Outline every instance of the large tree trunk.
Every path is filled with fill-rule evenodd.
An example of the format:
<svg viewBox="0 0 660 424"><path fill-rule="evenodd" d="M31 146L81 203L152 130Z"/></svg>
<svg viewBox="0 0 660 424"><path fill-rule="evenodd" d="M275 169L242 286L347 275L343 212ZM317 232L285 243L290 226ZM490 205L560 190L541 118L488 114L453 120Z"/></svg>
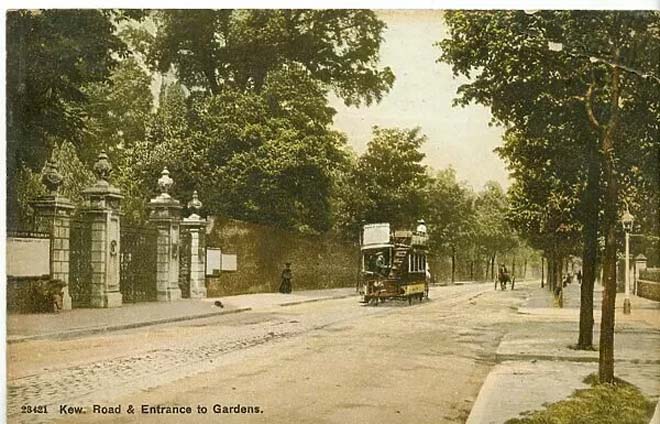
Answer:
<svg viewBox="0 0 660 424"><path fill-rule="evenodd" d="M605 206L604 230L605 236L605 250L603 260L603 272L604 288L602 304L599 350L599 379L601 383L614 383L614 335L616 291L616 235L615 231L616 219L616 204L617 192L616 181L612 171L612 164L606 158L606 180L608 184Z"/></svg>
<svg viewBox="0 0 660 424"><path fill-rule="evenodd" d="M614 166L614 141L618 127L619 111L618 106L620 90L619 83L619 76L620 70L614 65L611 70L611 76L610 105L611 109L609 123L603 132L602 145L604 176L607 186L604 204L603 232L605 236L605 250L603 260L603 271L604 289L602 305L599 351L599 379L601 383L614 383L614 335L616 291L616 235L615 230L617 223L618 186Z"/></svg>
<svg viewBox="0 0 660 424"><path fill-rule="evenodd" d="M593 349L593 328L594 324L593 309L593 303L594 285L596 277L596 265L598 250L598 218L600 206L599 202L600 156L596 150L588 158L588 167L587 182L583 199L584 208L583 215L583 231L582 274L579 332L577 349L589 350Z"/></svg>

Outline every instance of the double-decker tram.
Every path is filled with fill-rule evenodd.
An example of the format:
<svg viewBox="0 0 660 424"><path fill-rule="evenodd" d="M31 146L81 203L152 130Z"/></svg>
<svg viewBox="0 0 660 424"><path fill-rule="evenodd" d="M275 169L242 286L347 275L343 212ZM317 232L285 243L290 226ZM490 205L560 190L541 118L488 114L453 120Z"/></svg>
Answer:
<svg viewBox="0 0 660 424"><path fill-rule="evenodd" d="M420 220L415 231L401 230L391 231L389 223L368 224L363 226L361 241L361 270L360 293L363 297L362 303L370 303L374 305L389 299L407 300L409 304L416 300L421 301L428 296L429 287L427 258L428 250L428 236L424 222Z"/></svg>

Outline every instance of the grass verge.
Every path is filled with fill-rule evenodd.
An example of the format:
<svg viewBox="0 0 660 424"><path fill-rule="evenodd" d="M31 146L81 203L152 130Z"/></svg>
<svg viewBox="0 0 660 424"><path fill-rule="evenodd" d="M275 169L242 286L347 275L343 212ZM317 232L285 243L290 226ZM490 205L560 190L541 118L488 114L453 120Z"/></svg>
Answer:
<svg viewBox="0 0 660 424"><path fill-rule="evenodd" d="M546 405L544 410L524 413L522 417L508 420L504 424L648 424L653 414L655 406L653 402L649 401L636 387L624 381L620 380L613 384L598 384L596 375L592 374L585 379L585 383L591 384L591 388L578 390L569 398L552 404Z"/></svg>

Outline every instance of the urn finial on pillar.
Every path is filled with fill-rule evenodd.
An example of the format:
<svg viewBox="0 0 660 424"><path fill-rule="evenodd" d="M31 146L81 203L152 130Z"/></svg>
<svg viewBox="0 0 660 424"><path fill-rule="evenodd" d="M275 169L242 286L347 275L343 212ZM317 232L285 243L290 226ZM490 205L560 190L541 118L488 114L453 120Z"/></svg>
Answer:
<svg viewBox="0 0 660 424"><path fill-rule="evenodd" d="M109 178L111 174L113 169L105 150L101 150L93 167L93 170L97 177L97 184L109 185Z"/></svg>
<svg viewBox="0 0 660 424"><path fill-rule="evenodd" d="M198 214L203 205L203 204L199 199L197 190L195 190L192 196L192 200L187 203L187 207L193 211L189 217L191 219L195 219L199 220L200 218L199 214Z"/></svg>
<svg viewBox="0 0 660 424"><path fill-rule="evenodd" d="M54 150L51 157L49 160L47 160L42 170L42 174L41 181L47 188L51 195L56 195L59 188L63 180L63 176L59 172L56 160Z"/></svg>
<svg viewBox="0 0 660 424"><path fill-rule="evenodd" d="M158 180L158 185L161 191L160 197L167 198L171 197L168 192L174 183L174 180L169 176L170 174L166 166L163 170L161 176Z"/></svg>

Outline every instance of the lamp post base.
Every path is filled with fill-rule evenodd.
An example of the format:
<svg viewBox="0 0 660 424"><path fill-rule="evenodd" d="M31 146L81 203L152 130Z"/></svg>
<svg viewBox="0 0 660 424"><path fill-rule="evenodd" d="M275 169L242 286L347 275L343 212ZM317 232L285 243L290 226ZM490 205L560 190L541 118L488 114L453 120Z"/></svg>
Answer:
<svg viewBox="0 0 660 424"><path fill-rule="evenodd" d="M623 310L624 314L630 314L631 312L631 306L630 299L626 298L624 301Z"/></svg>

